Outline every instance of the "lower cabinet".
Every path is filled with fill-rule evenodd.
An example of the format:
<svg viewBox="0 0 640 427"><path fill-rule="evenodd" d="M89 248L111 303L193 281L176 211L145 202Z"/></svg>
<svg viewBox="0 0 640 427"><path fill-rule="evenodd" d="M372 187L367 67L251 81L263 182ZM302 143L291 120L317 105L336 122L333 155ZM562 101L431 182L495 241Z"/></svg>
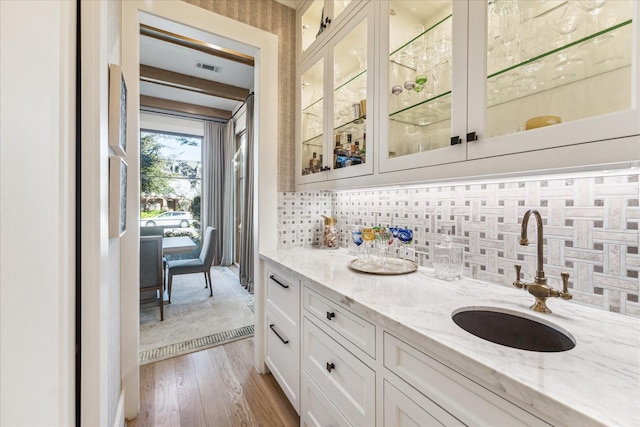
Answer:
<svg viewBox="0 0 640 427"><path fill-rule="evenodd" d="M463 426L465 425L432 401L409 387L400 383L397 388L386 379L383 382L383 421L382 426L387 427L434 426L442 425L447 426ZM404 392L399 389L403 388Z"/></svg>
<svg viewBox="0 0 640 427"><path fill-rule="evenodd" d="M403 341L388 333L384 333L384 366L392 373L389 375L396 375L446 411L467 425L478 425L495 426L499 425L518 426L550 426L547 423L523 409L455 371Z"/></svg>
<svg viewBox="0 0 640 427"><path fill-rule="evenodd" d="M302 407L301 416L301 425L305 427L350 427L352 426L342 414L337 409L309 376L304 372L302 373L301 396Z"/></svg>
<svg viewBox="0 0 640 427"><path fill-rule="evenodd" d="M266 308L266 364L301 417L301 425L310 427L331 426L395 427L444 425L449 426L550 426L547 422L448 366L446 362L434 358L426 352L397 337L394 331L375 323L373 319L329 298L316 286L310 287L295 277L285 277L293 290L298 293L302 307L296 319L292 296L282 297L282 290L274 286L273 303ZM282 274L275 278L281 282Z"/></svg>
<svg viewBox="0 0 640 427"><path fill-rule="evenodd" d="M266 352L265 363L298 413L300 413L300 351L297 334L283 326L284 322L276 315L267 311L266 320L267 329L266 340Z"/></svg>
<svg viewBox="0 0 640 427"><path fill-rule="evenodd" d="M376 402L375 385L375 372L323 331L311 321L305 317L303 321L303 371L312 380L350 424L357 426L375 426L375 406ZM303 411L306 411L306 402L303 402Z"/></svg>

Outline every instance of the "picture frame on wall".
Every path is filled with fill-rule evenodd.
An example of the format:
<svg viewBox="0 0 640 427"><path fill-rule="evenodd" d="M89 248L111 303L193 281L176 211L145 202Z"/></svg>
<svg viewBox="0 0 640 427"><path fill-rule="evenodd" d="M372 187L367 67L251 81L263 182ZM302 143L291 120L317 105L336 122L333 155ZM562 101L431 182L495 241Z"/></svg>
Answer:
<svg viewBox="0 0 640 427"><path fill-rule="evenodd" d="M127 99L127 86L120 66L116 64L109 64L109 145L114 152L119 156L125 156L126 154Z"/></svg>
<svg viewBox="0 0 640 427"><path fill-rule="evenodd" d="M123 158L119 157L111 157L109 167L109 233L110 237L121 237L126 231L127 174L127 164Z"/></svg>

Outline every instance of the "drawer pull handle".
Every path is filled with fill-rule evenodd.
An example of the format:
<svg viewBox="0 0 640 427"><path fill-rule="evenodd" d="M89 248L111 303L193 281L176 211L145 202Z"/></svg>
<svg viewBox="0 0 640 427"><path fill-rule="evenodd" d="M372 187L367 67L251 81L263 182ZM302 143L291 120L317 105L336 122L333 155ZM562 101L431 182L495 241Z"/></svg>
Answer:
<svg viewBox="0 0 640 427"><path fill-rule="evenodd" d="M327 312L326 315L327 319L330 321L335 317L335 313L333 312Z"/></svg>
<svg viewBox="0 0 640 427"><path fill-rule="evenodd" d="M286 289L289 288L289 285L286 285L280 282L280 281L276 279L274 275L270 275L270 279L277 283L278 284L282 287Z"/></svg>
<svg viewBox="0 0 640 427"><path fill-rule="evenodd" d="M334 368L335 370L335 366L334 363L331 363L327 362L326 364L326 368L328 372L331 372Z"/></svg>
<svg viewBox="0 0 640 427"><path fill-rule="evenodd" d="M285 340L276 330L274 327L274 324L270 324L269 326L270 328L276 335L284 344L288 344L289 342L289 340Z"/></svg>

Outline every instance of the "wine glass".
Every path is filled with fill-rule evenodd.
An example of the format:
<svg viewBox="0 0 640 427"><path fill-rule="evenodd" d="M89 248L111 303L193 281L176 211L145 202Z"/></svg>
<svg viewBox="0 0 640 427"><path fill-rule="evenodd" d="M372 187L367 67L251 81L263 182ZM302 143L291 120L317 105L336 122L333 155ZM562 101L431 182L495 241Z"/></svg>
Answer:
<svg viewBox="0 0 640 427"><path fill-rule="evenodd" d="M398 237L398 230L400 230L396 227L389 227L388 230L392 235L394 240L393 239L394 246L398 246L396 244ZM394 247L394 253L398 254L397 253L397 251Z"/></svg>
<svg viewBox="0 0 640 427"><path fill-rule="evenodd" d="M370 260L369 251L369 247L370 243L375 241L375 233L374 233L372 228L364 228L361 230L362 236L363 241L364 239L365 245L365 262L369 262Z"/></svg>
<svg viewBox="0 0 640 427"><path fill-rule="evenodd" d="M356 259L359 261L360 260L361 246L363 242L362 233L360 230L352 230L351 235L352 233L352 240L355 245L356 245L357 251Z"/></svg>
<svg viewBox="0 0 640 427"><path fill-rule="evenodd" d="M379 251L380 261L381 266L384 268L386 263L386 256L389 246L393 241L393 234L383 230L375 233L375 237L376 245Z"/></svg>
<svg viewBox="0 0 640 427"><path fill-rule="evenodd" d="M403 264L406 264L407 245L412 243L413 239L413 232L411 229L407 228L399 228L398 231L398 238L404 245Z"/></svg>

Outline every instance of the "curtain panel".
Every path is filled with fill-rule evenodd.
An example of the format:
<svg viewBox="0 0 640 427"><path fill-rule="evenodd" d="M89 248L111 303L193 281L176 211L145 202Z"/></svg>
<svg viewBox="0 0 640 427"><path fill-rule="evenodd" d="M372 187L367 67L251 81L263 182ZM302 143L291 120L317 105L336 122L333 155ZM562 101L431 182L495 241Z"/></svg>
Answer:
<svg viewBox="0 0 640 427"><path fill-rule="evenodd" d="M218 236L215 246L214 265L232 265L234 256L235 208L235 180L233 160L235 152L235 121L232 119L225 123L205 121L204 136L202 146L202 158L203 166L202 171L201 226L204 231L208 225L218 230Z"/></svg>
<svg viewBox="0 0 640 427"><path fill-rule="evenodd" d="M254 231L254 145L254 96L250 95L246 102L246 140L244 164L244 202L242 205L240 243L239 251L240 263L240 283L251 293L253 293L254 285L254 243L253 239Z"/></svg>

